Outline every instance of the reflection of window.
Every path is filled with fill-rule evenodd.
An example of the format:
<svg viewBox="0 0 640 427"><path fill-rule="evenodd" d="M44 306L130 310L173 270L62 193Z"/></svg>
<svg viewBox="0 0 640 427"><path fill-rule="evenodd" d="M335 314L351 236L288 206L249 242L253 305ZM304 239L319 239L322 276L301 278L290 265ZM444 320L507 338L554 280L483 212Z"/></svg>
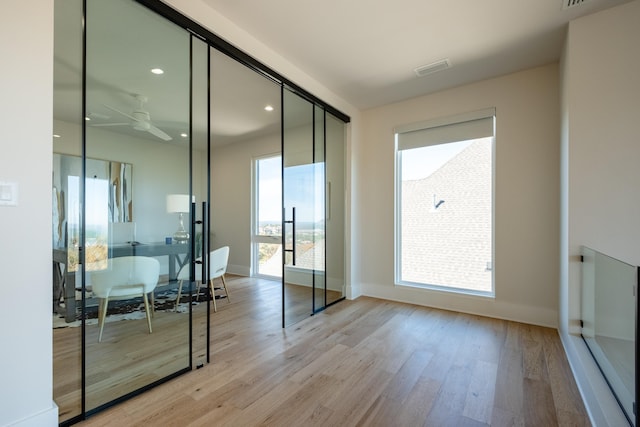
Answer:
<svg viewBox="0 0 640 427"><path fill-rule="evenodd" d="M300 268L320 271L324 271L325 265L325 205L324 201L325 193L324 162L286 167L284 171L285 187L285 207L287 211L287 219L291 219L292 208L296 207L295 232L295 264L293 261L291 252L286 253L285 263ZM285 241L290 242L294 239L293 232L293 227L288 227Z"/></svg>
<svg viewBox="0 0 640 427"><path fill-rule="evenodd" d="M105 179L93 178L87 178L86 183L86 206L85 233L86 251L85 255L86 259L87 269L101 269L106 267L106 261L108 257L107 244L108 246L109 208L110 193L109 190L109 181Z"/></svg>
<svg viewBox="0 0 640 427"><path fill-rule="evenodd" d="M400 284L436 287L442 289L455 289L459 291L488 294L493 294L492 257L492 237L493 115L492 111L454 119L405 127L396 133L396 282Z"/></svg>
<svg viewBox="0 0 640 427"><path fill-rule="evenodd" d="M66 228L67 242L66 240L68 263L68 271L76 271L78 266L79 256L78 249L80 245L80 184L79 176L67 176L67 190L66 215L67 221Z"/></svg>
<svg viewBox="0 0 640 427"><path fill-rule="evenodd" d="M281 232L282 223L281 196L282 192L281 171L281 155L256 159L254 165L255 187L253 253L253 270L256 275L281 277L282 271Z"/></svg>
<svg viewBox="0 0 640 427"><path fill-rule="evenodd" d="M107 258L109 227L114 222L127 222L131 224L133 203L132 198L132 165L127 163L86 158L85 203L81 201L82 191L81 180L82 158L77 156L53 153L53 173L55 194L54 209L54 246L67 249L69 271L77 271L79 253L78 248L84 244L81 240L81 210L84 204L86 218L85 241L86 249L87 269L94 267L90 263L99 261L98 268L102 268L103 261Z"/></svg>

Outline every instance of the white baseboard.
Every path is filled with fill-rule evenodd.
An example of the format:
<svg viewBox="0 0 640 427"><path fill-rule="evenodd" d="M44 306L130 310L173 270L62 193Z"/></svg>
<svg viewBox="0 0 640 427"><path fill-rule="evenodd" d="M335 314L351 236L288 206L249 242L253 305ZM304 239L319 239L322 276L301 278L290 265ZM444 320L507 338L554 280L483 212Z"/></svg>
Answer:
<svg viewBox="0 0 640 427"><path fill-rule="evenodd" d="M362 295L362 291L360 286L358 285L360 284L354 284L352 283L346 287L346 298L350 300L353 300L357 298Z"/></svg>
<svg viewBox="0 0 640 427"><path fill-rule="evenodd" d="M420 305L447 310L525 323L558 329L558 312L547 308L521 305L497 300L493 298L455 293L450 293L425 289L401 286L393 286L361 283L361 295L401 302Z"/></svg>
<svg viewBox="0 0 640 427"><path fill-rule="evenodd" d="M250 275L250 269L248 266L238 265L228 264L227 267L227 273L232 274L249 277Z"/></svg>
<svg viewBox="0 0 640 427"><path fill-rule="evenodd" d="M58 426L59 422L58 417L58 407L52 400L52 406L44 411L31 415L18 421L13 422L7 425L9 426L24 427L39 427Z"/></svg>

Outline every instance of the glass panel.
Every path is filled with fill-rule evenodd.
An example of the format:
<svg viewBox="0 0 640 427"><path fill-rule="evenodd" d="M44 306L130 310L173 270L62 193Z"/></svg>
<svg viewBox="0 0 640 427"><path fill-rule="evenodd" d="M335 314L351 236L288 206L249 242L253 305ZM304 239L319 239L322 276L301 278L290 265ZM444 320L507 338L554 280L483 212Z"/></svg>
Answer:
<svg viewBox="0 0 640 427"><path fill-rule="evenodd" d="M315 193L313 215L314 232L311 239L312 243L313 258L314 262L312 266L314 277L313 283L314 293L313 304L314 312L323 309L326 303L325 298L325 215L325 119L325 115L324 110L320 107L314 106L314 166L313 170L314 176L314 182L313 186Z"/></svg>
<svg viewBox="0 0 640 427"><path fill-rule="evenodd" d="M330 114L326 114L326 123L325 153L326 157L326 236L326 272L327 276L326 293L326 303L329 304L343 297L345 290L345 190L345 123Z"/></svg>
<svg viewBox="0 0 640 427"><path fill-rule="evenodd" d="M272 243L258 243L258 252L259 256L258 261L258 274L267 276L280 277L282 276L282 258L281 243L274 244Z"/></svg>
<svg viewBox="0 0 640 427"><path fill-rule="evenodd" d="M191 139L192 149L192 182L193 200L195 204L195 216L197 220L209 219L204 217L202 203L209 201L209 186L208 173L209 169L208 154L208 108L209 94L208 90L209 78L209 45L196 37L192 37L192 90L191 94L192 110L192 134L187 137ZM195 276L183 281L183 292L185 296L180 298L183 311L187 309L187 305L191 304L193 319L192 327L193 347L193 365L197 366L209 362L210 344L208 338L211 310L207 310L208 305L199 298L193 300L190 296L195 294L195 277L202 277L202 264L194 264L194 272ZM195 255L192 261L200 258L208 252L208 241L205 237L204 223L195 225L194 245ZM188 277L190 272L186 271L180 277ZM183 268L187 269L191 266L187 264Z"/></svg>
<svg viewBox="0 0 640 427"><path fill-rule="evenodd" d="M211 216L210 245L212 250L228 246L229 254L227 274L265 274L278 281L281 275L282 263L276 268L272 265L282 252L262 251L260 244L280 245L281 211L281 164L279 155L281 148L281 93L279 85L217 50L211 48L211 139L210 144ZM228 289L229 298L222 290L217 292L217 310L234 310L234 293L238 292L241 299L241 290L235 291L231 285ZM264 311L266 303L272 309L280 311L283 302L279 299L266 301L254 309ZM268 263L268 271L261 271L259 257L274 253L278 257ZM212 322L216 322L221 316L213 316ZM265 185L257 189L256 181ZM262 201L258 202L258 193L262 195ZM264 175L264 180L258 179L257 175Z"/></svg>
<svg viewBox="0 0 640 427"><path fill-rule="evenodd" d="M189 33L160 17L139 4L125 0L88 0L86 16L86 115L86 200L84 285L86 378L86 411L92 410L190 367L189 326L190 310L176 309L178 271L190 258L190 155L188 139L180 135L189 131Z"/></svg>
<svg viewBox="0 0 640 427"><path fill-rule="evenodd" d="M316 223L316 218L322 216L315 211L323 206L317 206L318 190L316 186L317 167L324 167L314 163L316 153L314 149L314 105L288 90L284 90L283 139L283 201L285 241L284 276L283 280L284 294L284 325L288 326L313 314L313 293L317 260L315 255L316 232L323 233L323 228Z"/></svg>
<svg viewBox="0 0 640 427"><path fill-rule="evenodd" d="M583 247L582 280L582 335L597 363L631 424L635 418L633 410L635 399L635 384L636 376L635 365L638 268L586 247Z"/></svg>
<svg viewBox="0 0 640 427"><path fill-rule="evenodd" d="M53 190L52 238L53 254L53 397L59 409L59 422L65 422L82 414L82 331L80 317L80 272L77 265L82 207L81 192L82 161L82 129L83 122L82 107L82 0L55 1L54 46L54 87Z"/></svg>

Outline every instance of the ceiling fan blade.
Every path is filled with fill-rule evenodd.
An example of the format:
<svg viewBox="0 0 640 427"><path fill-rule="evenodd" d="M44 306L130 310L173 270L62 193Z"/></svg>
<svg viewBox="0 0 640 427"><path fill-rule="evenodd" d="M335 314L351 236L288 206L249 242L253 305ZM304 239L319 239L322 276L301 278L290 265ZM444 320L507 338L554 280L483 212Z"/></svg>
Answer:
<svg viewBox="0 0 640 427"><path fill-rule="evenodd" d="M103 104L104 106L105 107L117 113L121 114L121 115L130 119L136 122L140 121L139 119L127 113L121 111L115 108L105 104Z"/></svg>
<svg viewBox="0 0 640 427"><path fill-rule="evenodd" d="M129 126L131 124L129 123L103 123L101 124L91 124L90 126L95 127L99 127L116 126L120 126L125 125Z"/></svg>
<svg viewBox="0 0 640 427"><path fill-rule="evenodd" d="M150 129L149 127L148 132L161 139L168 141L172 140L172 137L170 136L160 129L150 124Z"/></svg>
<svg viewBox="0 0 640 427"><path fill-rule="evenodd" d="M95 112L90 112L86 115L91 119L107 120L111 118L111 117L104 114L99 113Z"/></svg>

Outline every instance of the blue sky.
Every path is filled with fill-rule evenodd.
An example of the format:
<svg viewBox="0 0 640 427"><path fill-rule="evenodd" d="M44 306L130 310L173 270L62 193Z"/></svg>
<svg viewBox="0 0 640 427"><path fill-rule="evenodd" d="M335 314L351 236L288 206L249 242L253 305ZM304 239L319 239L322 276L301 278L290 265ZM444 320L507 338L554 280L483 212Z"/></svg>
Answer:
<svg viewBox="0 0 640 427"><path fill-rule="evenodd" d="M402 181L415 180L426 178L470 145L474 141L470 140L422 147L418 148L402 150Z"/></svg>
<svg viewBox="0 0 640 427"><path fill-rule="evenodd" d="M287 167L284 172L286 181L286 191L285 206L290 220L291 208L296 207L297 221L314 222L324 218L324 163L317 163ZM259 222L281 222L281 201L282 194L281 185L281 156L259 159L259 187L258 191L259 217Z"/></svg>

